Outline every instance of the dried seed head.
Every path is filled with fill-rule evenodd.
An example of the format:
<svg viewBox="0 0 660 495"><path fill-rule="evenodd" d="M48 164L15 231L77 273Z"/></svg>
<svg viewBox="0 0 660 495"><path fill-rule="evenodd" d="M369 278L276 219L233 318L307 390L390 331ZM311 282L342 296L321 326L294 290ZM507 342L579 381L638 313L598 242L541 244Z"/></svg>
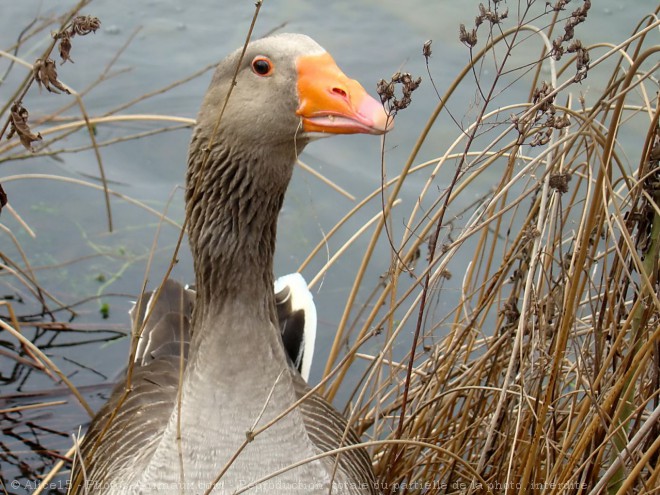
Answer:
<svg viewBox="0 0 660 495"><path fill-rule="evenodd" d="M428 40L423 44L422 53L426 60L427 65L428 64L428 60L431 56L432 52L431 48L432 40Z"/></svg>
<svg viewBox="0 0 660 495"><path fill-rule="evenodd" d="M518 321L520 315L520 311L517 307L515 301L511 300L505 302L500 313L501 315L505 316L506 320L509 325L513 324ZM512 278L520 276L514 272Z"/></svg>
<svg viewBox="0 0 660 495"><path fill-rule="evenodd" d="M412 92L416 90L421 83L421 77L413 79L410 73L403 73L399 71L394 74L389 82L382 79L378 82L377 91L383 104L386 105L390 115L395 115L398 111L406 108L410 105ZM403 96L399 99L395 95L395 84L401 84Z"/></svg>
<svg viewBox="0 0 660 495"><path fill-rule="evenodd" d="M554 113L549 116L544 124L547 127L551 127L558 130L570 126L570 121L569 116L565 114L559 116L555 116Z"/></svg>
<svg viewBox="0 0 660 495"><path fill-rule="evenodd" d="M582 6L575 10L567 20L564 29L564 35L563 37L564 41L568 41L572 39L574 35L575 27L586 20L588 12L591 6L590 0L585 0Z"/></svg>
<svg viewBox="0 0 660 495"><path fill-rule="evenodd" d="M388 82L382 79L377 83L377 91L380 96L382 103L386 103L391 100L394 96L394 82Z"/></svg>
<svg viewBox="0 0 660 495"><path fill-rule="evenodd" d="M71 39L76 35L83 36L96 31L100 27L101 23L97 17L91 16L77 16L72 21L68 28L53 34L53 38L60 40L59 47L60 55L64 64L67 61L74 62L70 57L70 53L72 46Z"/></svg>
<svg viewBox="0 0 660 495"><path fill-rule="evenodd" d="M579 51L579 50L583 50L583 46L580 40L576 39L570 43L566 50L569 53L575 53Z"/></svg>
<svg viewBox="0 0 660 495"><path fill-rule="evenodd" d="M549 111L554 113L554 107L553 103L555 98L555 95L550 96L554 90L553 86L544 81L543 82L540 88L536 88L533 94L533 103L536 104L540 102L539 111L544 113Z"/></svg>
<svg viewBox="0 0 660 495"><path fill-rule="evenodd" d="M547 128L544 130L540 130L534 134L534 136L529 144L533 147L537 146L541 146L547 144L550 140L553 132L553 128Z"/></svg>
<svg viewBox="0 0 660 495"><path fill-rule="evenodd" d="M409 89L411 92L417 89L420 85L422 81L422 78L420 77L416 78L418 79L413 80L411 79L409 84L408 85Z"/></svg>
<svg viewBox="0 0 660 495"><path fill-rule="evenodd" d="M486 9L482 2L479 5L479 15L476 17L475 22L476 27L478 27L486 20L492 25L498 24L504 19L508 18L508 8L502 12L498 12L497 7L498 2L494 2L495 6L495 10Z"/></svg>
<svg viewBox="0 0 660 495"><path fill-rule="evenodd" d="M44 61L37 59L33 67L33 71L35 79L41 88L42 84L48 91L59 94L58 89L70 95L70 90L58 80L56 66L55 62L49 58Z"/></svg>
<svg viewBox="0 0 660 495"><path fill-rule="evenodd" d="M416 78L418 79L413 80L412 76L408 73L403 73L400 79L402 86L403 97L400 100L394 99L394 107L396 111L401 110L407 108L410 104L412 100L411 98L412 92L416 90L421 83L421 77Z"/></svg>
<svg viewBox="0 0 660 495"><path fill-rule="evenodd" d="M564 48L562 44L563 43L563 39L561 36L552 41L552 46L551 55L555 60L559 61L564 53Z"/></svg>
<svg viewBox="0 0 660 495"><path fill-rule="evenodd" d="M88 34L93 33L100 28L101 22L97 17L91 16L78 16L73 19L70 29L69 33L71 36L78 35L83 36Z"/></svg>
<svg viewBox="0 0 660 495"><path fill-rule="evenodd" d="M30 129L28 122L29 112L19 103L14 103L11 108L10 113L10 129L6 139L11 139L15 133L18 136L21 142L26 149L32 151L32 147L31 143L42 139L41 133L34 134Z"/></svg>
<svg viewBox="0 0 660 495"><path fill-rule="evenodd" d="M59 50L60 56L62 60L62 64L68 61L74 63L70 56L70 52L72 47L71 38L68 32L65 32L60 35Z"/></svg>
<svg viewBox="0 0 660 495"><path fill-rule="evenodd" d="M564 42L571 41L575 35L575 27L586 20L588 12L591 6L590 0L584 0L583 5L574 11L568 18L564 26L564 33L552 42L553 47L550 54L555 60L559 60L565 51L563 45ZM553 5L546 1L546 11L548 7L555 12L564 11L566 6L571 0L559 0ZM579 81L585 78L588 67L582 69L578 68L578 74L575 80ZM571 52L576 52L579 50L572 43L566 51ZM576 40L580 47L582 43Z"/></svg>
<svg viewBox="0 0 660 495"><path fill-rule="evenodd" d="M568 184L571 179L571 173L564 173L562 174L555 174L550 176L549 181L549 186L557 191L561 194L568 192Z"/></svg>
<svg viewBox="0 0 660 495"><path fill-rule="evenodd" d="M576 83L586 78L590 63L590 58L588 50L584 48L580 40L575 39L567 48L567 52L572 53L576 53L576 64L577 70L574 79Z"/></svg>
<svg viewBox="0 0 660 495"><path fill-rule="evenodd" d="M473 28L470 33L468 33L464 24L460 24L459 31L459 40L463 43L470 48L474 47L477 43L477 37L476 28Z"/></svg>

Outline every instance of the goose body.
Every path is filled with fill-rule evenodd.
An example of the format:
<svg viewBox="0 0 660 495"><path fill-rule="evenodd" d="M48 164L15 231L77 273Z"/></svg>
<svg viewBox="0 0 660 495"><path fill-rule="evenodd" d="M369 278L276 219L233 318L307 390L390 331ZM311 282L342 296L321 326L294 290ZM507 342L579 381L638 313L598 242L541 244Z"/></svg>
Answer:
<svg viewBox="0 0 660 495"><path fill-rule="evenodd" d="M240 64L231 98L224 104L241 54L239 49L218 66L201 108L189 149L186 197L188 232L195 267L196 285L194 295L174 281L167 281L158 298L149 298L132 313L135 327L144 326L128 391L120 386L93 420L82 446L83 467L74 472L73 493L133 494L232 493L245 489L273 493L377 493L368 454L358 447L324 457L323 452L360 443L343 417L322 398L313 394L292 408L309 390L297 367L288 359L282 340L273 287L273 260L277 218L298 152L313 138L332 133L384 133L387 129L387 117L381 105L340 71L330 56L314 41L303 35L283 34L251 42ZM290 348L304 351L298 367L305 370L306 343L298 335ZM217 135L213 133L221 108L225 108Z"/></svg>

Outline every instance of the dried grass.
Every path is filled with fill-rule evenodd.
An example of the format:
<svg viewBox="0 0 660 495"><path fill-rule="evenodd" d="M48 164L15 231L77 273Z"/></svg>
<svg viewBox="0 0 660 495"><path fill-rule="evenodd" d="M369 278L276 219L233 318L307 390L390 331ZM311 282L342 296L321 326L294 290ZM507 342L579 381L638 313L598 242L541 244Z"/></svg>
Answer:
<svg viewBox="0 0 660 495"><path fill-rule="evenodd" d="M353 339L361 343L380 339L383 343L376 354L368 354L354 346L347 354L371 361L358 390L354 390L351 416L358 428L372 439L393 441L373 448L376 471L389 493L531 493L658 493L660 343L658 165L660 140L657 92L657 11L640 22L634 33L622 43L584 47L573 38L575 26L586 19L588 1L571 13L558 4L553 11L534 1L507 18L521 21L503 23L503 5L493 1L488 12L481 4L480 29L460 28L471 60L439 101L399 177L385 188L387 217L412 171L432 169L400 237L394 238L384 219L377 227L359 270L325 372L334 376L326 391L330 399L337 393L354 358L335 368L350 327L358 329ZM416 155L449 104L455 114L465 105L451 98L456 87L472 84L481 98L471 125L459 131L452 146L434 162L415 166ZM387 235L394 248L390 270L374 288L363 278L376 246ZM500 177L499 182L466 212L459 206L474 184ZM512 88L529 90L530 101L500 107L495 96ZM602 94L586 99L578 82L587 77L602 80ZM519 44L538 47L537 60L521 60L512 54ZM452 284L449 266L464 266L470 260L461 280ZM364 318L358 294L376 292ZM452 289L461 291L448 310L440 302ZM438 185L438 176L453 177L450 183ZM497 75L480 80L485 68ZM540 82L545 68L552 80ZM401 347L410 349L396 363ZM624 148L630 142L639 142L640 148ZM630 138L645 128L643 139ZM421 442L408 445L397 443L402 440ZM550 41L563 27L564 35Z"/></svg>

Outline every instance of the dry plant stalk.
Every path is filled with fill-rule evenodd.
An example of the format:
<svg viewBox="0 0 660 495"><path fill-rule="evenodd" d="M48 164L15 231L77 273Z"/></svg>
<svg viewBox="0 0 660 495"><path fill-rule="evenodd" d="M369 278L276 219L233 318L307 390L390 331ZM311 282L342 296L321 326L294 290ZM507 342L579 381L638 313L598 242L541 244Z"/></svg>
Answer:
<svg viewBox="0 0 660 495"><path fill-rule="evenodd" d="M660 146L657 74L659 49L650 36L660 26L656 12L641 22L632 35L618 45L584 46L577 38L582 22L588 22L590 1L578 2L577 8L561 0L554 4L527 1L512 15L500 2L480 3L474 29L461 26L458 37L468 48L470 61L439 102L400 176L392 181L385 210L397 199L408 175L432 169L415 206L398 241L389 272L375 288L365 315L352 292L335 348L344 346L347 328L356 328L355 341L362 343L381 333L385 339L377 355L359 354L371 362L353 396L352 420L373 439L393 441L374 450L376 468L386 493L652 493L658 486L660 379L660 200ZM459 131L451 148L434 162L414 166L416 154L458 87L473 85L481 100L471 125ZM359 348L356 344L336 370L339 354L332 353L326 369L333 379L326 394L336 395ZM479 178L500 176L500 181L467 211L459 207L463 195L471 194ZM530 100L500 108L496 94L527 85ZM538 47L538 60L517 60L512 49L519 44ZM588 77L601 82L598 95L585 98L578 83ZM385 220L377 228L358 276L371 261L372 248L385 233ZM463 278L450 284L452 263L470 259ZM421 51L433 70L429 41ZM366 293L371 289L359 277L354 285ZM540 80L544 67L550 68L551 81ZM497 75L482 80L484 67ZM438 184L438 175L451 178L450 183ZM410 272L421 251L426 257ZM646 136L632 137L639 128L646 129ZM449 296L449 310L438 302ZM410 348L406 356L399 356L402 345ZM518 74L514 84L504 75ZM401 444L400 440L421 442L417 445Z"/></svg>

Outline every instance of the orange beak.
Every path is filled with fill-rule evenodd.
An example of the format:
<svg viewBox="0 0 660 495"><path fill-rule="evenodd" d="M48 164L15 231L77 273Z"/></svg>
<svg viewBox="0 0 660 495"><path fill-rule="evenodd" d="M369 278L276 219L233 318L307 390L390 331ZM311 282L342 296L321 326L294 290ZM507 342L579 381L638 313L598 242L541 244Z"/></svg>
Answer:
<svg viewBox="0 0 660 495"><path fill-rule="evenodd" d="M392 119L388 117L381 103L372 98L358 82L349 78L342 72L328 53L317 55L299 57L297 61L299 106L295 113L302 118L304 132L314 133L352 134L356 133L383 134L392 128Z"/></svg>

